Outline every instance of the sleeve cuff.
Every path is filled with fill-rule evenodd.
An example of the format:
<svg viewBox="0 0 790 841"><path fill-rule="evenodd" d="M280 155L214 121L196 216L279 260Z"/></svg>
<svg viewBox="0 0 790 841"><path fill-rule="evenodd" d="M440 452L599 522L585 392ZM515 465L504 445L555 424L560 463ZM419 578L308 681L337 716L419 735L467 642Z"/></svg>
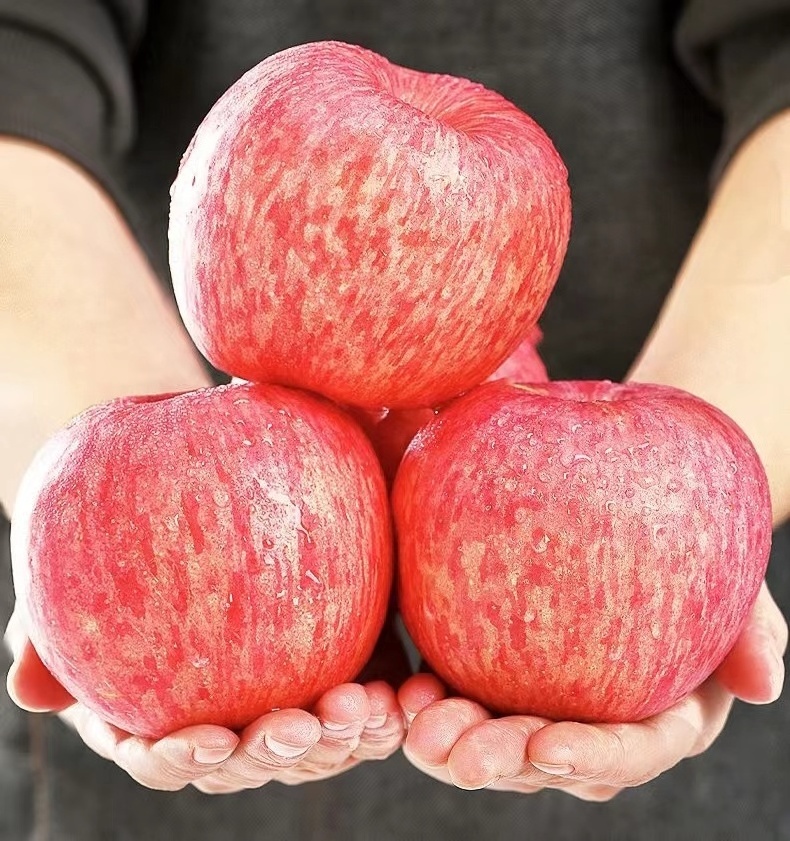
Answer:
<svg viewBox="0 0 790 841"><path fill-rule="evenodd" d="M719 50L718 63L726 121L723 144L717 159L714 175L719 176L743 142L761 125L774 116L790 107L790 14L779 19L756 23L738 33L723 39Z"/></svg>
<svg viewBox="0 0 790 841"><path fill-rule="evenodd" d="M78 165L110 194L128 216L128 211L113 173L112 158L127 145L131 136L131 126L119 133L106 93L90 65L85 63L64 44L42 33L15 26L0 27L0 134L37 143L58 152Z"/></svg>
<svg viewBox="0 0 790 841"><path fill-rule="evenodd" d="M723 141L714 165L712 177L715 184L741 145L760 125L790 106L790 12L776 12L743 20L733 13L731 21L726 15L709 15L706 19L701 11L705 3L692 4L677 33L677 48L680 61L703 94L722 110L725 121Z"/></svg>

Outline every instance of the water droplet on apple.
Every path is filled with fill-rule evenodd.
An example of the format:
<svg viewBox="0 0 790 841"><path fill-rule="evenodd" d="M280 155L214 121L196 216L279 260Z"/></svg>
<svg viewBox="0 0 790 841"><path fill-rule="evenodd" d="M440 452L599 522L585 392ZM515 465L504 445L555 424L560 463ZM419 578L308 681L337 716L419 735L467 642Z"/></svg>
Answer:
<svg viewBox="0 0 790 841"><path fill-rule="evenodd" d="M513 479L510 479L505 482L504 486L505 490L509 492L513 492L517 489L518 485L517 481Z"/></svg>
<svg viewBox="0 0 790 841"><path fill-rule="evenodd" d="M540 471L537 475L537 478L542 482L547 483L550 481L550 477L548 473L544 471Z"/></svg>
<svg viewBox="0 0 790 841"><path fill-rule="evenodd" d="M544 532L536 541L533 545L535 552L541 554L546 552L551 539L548 534Z"/></svg>

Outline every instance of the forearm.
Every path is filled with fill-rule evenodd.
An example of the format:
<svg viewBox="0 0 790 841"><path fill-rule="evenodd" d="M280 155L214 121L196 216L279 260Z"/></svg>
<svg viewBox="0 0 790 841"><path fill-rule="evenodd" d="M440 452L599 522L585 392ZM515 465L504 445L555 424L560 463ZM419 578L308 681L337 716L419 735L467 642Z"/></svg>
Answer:
<svg viewBox="0 0 790 841"><path fill-rule="evenodd" d="M630 379L671 384L697 394L728 413L751 438L762 459L769 477L776 523L790 516L790 263L790 112L770 121L746 143L728 169L653 332L630 374Z"/></svg>
<svg viewBox="0 0 790 841"><path fill-rule="evenodd" d="M87 406L119 395L189 389L207 383L207 378L173 308L158 285L149 266L114 205L83 172L51 151L0 137L0 441L0 503L9 510L21 475L36 449L53 430Z"/></svg>

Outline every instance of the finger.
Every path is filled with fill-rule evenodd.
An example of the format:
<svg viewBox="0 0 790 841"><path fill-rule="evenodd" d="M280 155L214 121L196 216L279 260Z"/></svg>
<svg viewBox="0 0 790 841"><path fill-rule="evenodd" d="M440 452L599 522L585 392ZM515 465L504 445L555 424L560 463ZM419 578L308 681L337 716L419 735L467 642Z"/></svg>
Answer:
<svg viewBox="0 0 790 841"><path fill-rule="evenodd" d="M118 742L115 752L116 762L138 782L149 788L170 791L179 790L198 779L214 772L232 755L239 741L238 736L228 729L212 725L198 725L183 729L160 740L153 740L130 736Z"/></svg>
<svg viewBox="0 0 790 841"><path fill-rule="evenodd" d="M422 770L445 768L452 750L458 740L466 731L490 717L488 712L479 704L465 699L451 698L436 702L418 713L411 725L404 746L404 753L411 763Z"/></svg>
<svg viewBox="0 0 790 841"><path fill-rule="evenodd" d="M353 751L354 758L362 760L383 760L393 754L402 744L405 737L405 722L395 692L389 684L384 681L375 681L365 684L370 710L370 714L361 733L359 746Z"/></svg>
<svg viewBox="0 0 790 841"><path fill-rule="evenodd" d="M80 703L77 703L59 713L59 718L74 729L88 747L100 756L110 761L115 761L115 754L117 746L120 742L129 737L130 734L104 721L96 714Z"/></svg>
<svg viewBox="0 0 790 841"><path fill-rule="evenodd" d="M330 764L345 758L356 748L370 714L370 703L365 687L355 683L346 683L329 690L323 695L315 706L315 713L321 723L321 740L311 753L311 759L324 761Z"/></svg>
<svg viewBox="0 0 790 841"><path fill-rule="evenodd" d="M529 741L527 752L530 762L540 770L556 775L618 787L639 785L653 779L683 759L706 750L722 729L734 699L716 680L710 680L694 693L665 712L639 723L594 725L575 723L550 724L536 732Z"/></svg>
<svg viewBox="0 0 790 841"><path fill-rule="evenodd" d="M783 657L788 645L788 624L781 610L771 594L766 581L763 581L755 607L761 614L775 643L778 653Z"/></svg>
<svg viewBox="0 0 790 841"><path fill-rule="evenodd" d="M353 753L360 747L361 737L371 713L370 702L365 688L357 684L344 684L330 690L320 698L313 710L320 724L320 739L309 751L298 765L277 775L277 780L286 784L296 784L313 780L330 778L360 763Z"/></svg>
<svg viewBox="0 0 790 841"><path fill-rule="evenodd" d="M277 777L285 771L303 762L305 757L321 738L321 727L317 718L304 710L288 709L266 714L248 726L242 733L238 746L231 757L201 785L201 790L215 792L259 787Z"/></svg>
<svg viewBox="0 0 790 841"><path fill-rule="evenodd" d="M403 712L407 727L412 722L419 712L436 702L445 699L447 694L446 689L440 680L431 673L420 673L413 676L403 683L397 693L397 698Z"/></svg>
<svg viewBox="0 0 790 841"><path fill-rule="evenodd" d="M503 779L494 782L486 788L492 790L525 794L534 794L550 788L562 790L568 794L583 800L593 802L605 802L610 800L622 791L622 788L595 783L589 783L553 778L552 782L542 785L535 785L522 782L516 779Z"/></svg>
<svg viewBox="0 0 790 841"><path fill-rule="evenodd" d="M547 719L524 716L513 716L486 720L470 728L460 736L451 750L447 763L450 778L457 787L465 789L478 789L488 787L495 781L515 780L530 786L543 787L551 776L534 767L527 759L527 746L532 736L540 729L550 723Z"/></svg>
<svg viewBox="0 0 790 841"><path fill-rule="evenodd" d="M763 583L760 593L748 620L730 652L716 672L717 679L738 698L749 703L769 703L779 699L783 686L785 669L782 657L787 646L787 625L778 607L769 593L767 585Z"/></svg>
<svg viewBox="0 0 790 841"><path fill-rule="evenodd" d="M22 612L19 601L17 602L8 623L4 636L4 641L12 655L13 659L18 659L21 653L22 648L27 639L27 634L22 616Z"/></svg>
<svg viewBox="0 0 790 841"><path fill-rule="evenodd" d="M14 643L15 659L7 677L7 691L12 700L20 707L31 712L50 712L59 711L74 704L75 700L59 682L52 675L40 659L29 639L25 638Z"/></svg>
<svg viewBox="0 0 790 841"><path fill-rule="evenodd" d="M578 785L564 789L569 794L579 799L591 802L608 802L623 791L622 787L611 786L602 784L588 783L579 783Z"/></svg>
<svg viewBox="0 0 790 841"><path fill-rule="evenodd" d="M309 756L305 761L291 769L277 776L277 782L287 785L298 785L310 782L327 780L340 775L362 763L362 761L351 754L341 761L334 764L325 765L321 763L311 763Z"/></svg>

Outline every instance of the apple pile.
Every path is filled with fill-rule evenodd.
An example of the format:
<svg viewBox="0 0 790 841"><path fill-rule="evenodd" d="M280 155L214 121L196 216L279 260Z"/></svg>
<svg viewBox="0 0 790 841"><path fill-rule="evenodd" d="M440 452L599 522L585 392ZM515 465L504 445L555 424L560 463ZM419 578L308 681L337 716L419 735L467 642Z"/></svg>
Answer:
<svg viewBox="0 0 790 841"><path fill-rule="evenodd" d="M125 399L90 409L58 433L37 456L23 483L11 532L15 586L29 616L29 637L46 666L76 698L129 732L153 737L202 721L240 728L274 707L308 707L329 687L354 678L370 656L386 614L397 542L400 605L407 627L432 668L458 690L498 711L602 721L638 719L666 707L702 682L724 658L757 595L769 552L771 524L766 476L747 437L719 411L689 394L658 386L550 382L536 349L539 319L561 270L571 228L566 168L548 137L532 119L494 92L467 80L406 69L358 46L322 41L285 50L253 68L221 97L195 133L173 186L169 238L174 292L185 326L209 362L244 382L185 394Z"/></svg>

